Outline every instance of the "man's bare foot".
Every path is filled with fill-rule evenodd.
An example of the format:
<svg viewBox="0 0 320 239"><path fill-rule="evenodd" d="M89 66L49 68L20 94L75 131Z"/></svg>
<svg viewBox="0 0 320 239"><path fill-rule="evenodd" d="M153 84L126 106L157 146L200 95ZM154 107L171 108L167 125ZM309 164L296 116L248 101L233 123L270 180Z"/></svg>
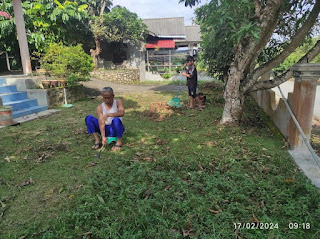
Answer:
<svg viewBox="0 0 320 239"><path fill-rule="evenodd" d="M99 149L102 145L100 142L96 142L92 147L93 150L95 150Z"/></svg>
<svg viewBox="0 0 320 239"><path fill-rule="evenodd" d="M115 144L111 149L111 151L120 151L122 146L122 143L121 145L117 144Z"/></svg>

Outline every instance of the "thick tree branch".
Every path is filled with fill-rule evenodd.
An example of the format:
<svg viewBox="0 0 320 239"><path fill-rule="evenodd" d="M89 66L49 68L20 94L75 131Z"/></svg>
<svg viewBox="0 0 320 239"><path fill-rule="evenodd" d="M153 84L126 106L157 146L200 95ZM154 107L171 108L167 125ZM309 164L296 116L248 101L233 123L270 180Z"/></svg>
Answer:
<svg viewBox="0 0 320 239"><path fill-rule="evenodd" d="M259 0L255 0L254 2L255 6L255 15L260 19L261 14L261 10L262 6L260 1Z"/></svg>
<svg viewBox="0 0 320 239"><path fill-rule="evenodd" d="M301 43L316 21L318 17L320 9L320 0L316 0L316 2L306 21L303 24L297 32L291 41L291 43L285 47L283 51L276 57L272 60L262 65L255 70L252 77L254 79L256 79L265 73L269 71L280 64L298 47Z"/></svg>
<svg viewBox="0 0 320 239"><path fill-rule="evenodd" d="M249 44L245 43L240 48L239 54L242 59L241 64L239 61L239 68L242 69L246 68L246 66L250 66L252 62L253 62L263 49L267 43L270 39L278 21L279 13L280 6L283 4L284 0L274 0L268 1L263 11L263 13L260 17L260 22L258 25L260 29L259 43L254 39L250 40ZM237 58L237 56L234 57Z"/></svg>
<svg viewBox="0 0 320 239"><path fill-rule="evenodd" d="M100 11L99 16L102 16L105 10L107 4L107 0L103 0L102 2Z"/></svg>
<svg viewBox="0 0 320 239"><path fill-rule="evenodd" d="M265 47L270 40L271 37L274 31L277 26L278 20L278 18L280 14L280 10L278 10L278 11L274 17L273 21L269 24L270 26L270 27L265 33L262 37L258 44L256 46L253 52L256 53L252 58L251 61L250 65L256 65L256 61L258 57ZM252 78L252 74L254 71L255 70L248 66L246 73L247 79L251 79ZM243 82L243 86L242 87L245 85L251 85L255 83L256 82L248 82L248 80L247 80Z"/></svg>
<svg viewBox="0 0 320 239"><path fill-rule="evenodd" d="M257 82L253 87L249 89L249 92L268 89L275 87L279 85L293 77L293 71L290 69L288 70L279 76L273 81L269 81ZM307 63L311 61L319 54L320 54L320 40L318 40L314 47L308 51L308 53L300 59L297 63Z"/></svg>

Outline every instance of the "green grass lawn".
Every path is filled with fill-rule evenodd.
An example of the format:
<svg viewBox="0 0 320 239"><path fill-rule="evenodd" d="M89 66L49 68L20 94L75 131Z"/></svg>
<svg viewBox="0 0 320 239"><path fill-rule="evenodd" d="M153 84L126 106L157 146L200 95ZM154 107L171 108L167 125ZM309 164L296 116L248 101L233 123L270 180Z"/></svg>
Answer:
<svg viewBox="0 0 320 239"><path fill-rule="evenodd" d="M221 89L217 88L212 91L206 91L211 102L204 111L188 110L165 111L168 115L150 110L156 107L148 107L157 102L168 102L173 94L147 93L123 95L126 111L124 122L127 131L124 137L125 146L121 152L103 152L101 159L95 158L95 151L91 150L92 138L86 134L84 119L87 114L95 114L95 106L101 102L97 99L77 102L73 108L65 109L55 115L25 123L16 127L8 127L0 130L0 238L81 238L262 238L315 238L320 238L320 193L295 166L287 151L285 142L276 131L270 129L265 125L271 125L266 117L250 99L247 103L241 127L223 127L218 124L223 108L223 100ZM254 222L273 224L274 229L235 229L234 223L252 223ZM289 229L289 223L299 223L309 229ZM181 98L187 99L185 92Z"/></svg>

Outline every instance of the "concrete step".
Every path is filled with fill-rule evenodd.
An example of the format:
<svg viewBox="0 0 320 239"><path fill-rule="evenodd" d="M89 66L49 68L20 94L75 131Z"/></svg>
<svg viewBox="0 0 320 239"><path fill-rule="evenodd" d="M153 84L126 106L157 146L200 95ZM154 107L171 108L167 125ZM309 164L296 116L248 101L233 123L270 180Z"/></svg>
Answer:
<svg viewBox="0 0 320 239"><path fill-rule="evenodd" d="M2 99L3 103L6 103L11 101L15 101L27 99L27 93L25 92L14 92L12 93L0 94L0 96Z"/></svg>
<svg viewBox="0 0 320 239"><path fill-rule="evenodd" d="M0 86L5 85L6 85L6 78L0 77Z"/></svg>
<svg viewBox="0 0 320 239"><path fill-rule="evenodd" d="M0 94L3 93L17 92L17 88L16 85L3 85L1 86L0 87Z"/></svg>
<svg viewBox="0 0 320 239"><path fill-rule="evenodd" d="M26 108L22 110L14 111L13 114L13 118L17 118L23 116L25 116L31 114L40 112L48 109L47 106L34 106L32 107Z"/></svg>
<svg viewBox="0 0 320 239"><path fill-rule="evenodd" d="M35 99L26 99L17 101L12 101L4 103L3 104L3 105L8 106L12 106L12 110L15 111L21 110L27 108L34 107L32 106L37 106L38 104L37 100Z"/></svg>

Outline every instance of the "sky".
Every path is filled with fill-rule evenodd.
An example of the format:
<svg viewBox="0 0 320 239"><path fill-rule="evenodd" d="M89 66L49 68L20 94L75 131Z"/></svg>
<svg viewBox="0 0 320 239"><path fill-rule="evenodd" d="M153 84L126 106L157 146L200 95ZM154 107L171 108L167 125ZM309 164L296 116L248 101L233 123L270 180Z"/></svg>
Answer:
<svg viewBox="0 0 320 239"><path fill-rule="evenodd" d="M143 19L148 18L156 18L179 17L185 17L185 25L192 25L192 21L195 17L194 13L195 7L191 8L189 7L185 7L184 3L179 4L179 0L113 0L113 6L119 5L125 7L131 11L136 13L139 17ZM199 6L204 4L208 0L202 0Z"/></svg>

